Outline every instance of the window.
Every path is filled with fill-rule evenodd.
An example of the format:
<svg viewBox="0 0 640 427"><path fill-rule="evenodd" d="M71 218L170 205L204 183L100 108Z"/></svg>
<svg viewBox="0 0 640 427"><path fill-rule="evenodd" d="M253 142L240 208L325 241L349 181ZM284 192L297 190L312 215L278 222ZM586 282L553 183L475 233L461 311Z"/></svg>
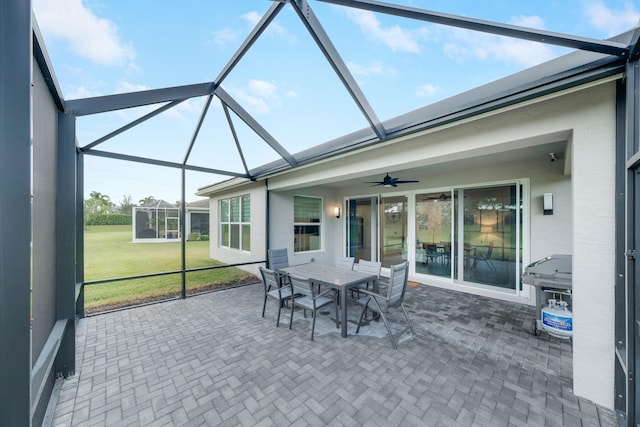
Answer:
<svg viewBox="0 0 640 427"><path fill-rule="evenodd" d="M322 221L322 198L302 196L294 196L294 252L317 251L321 249Z"/></svg>
<svg viewBox="0 0 640 427"><path fill-rule="evenodd" d="M220 246L246 251L250 251L250 195L236 197L227 199L220 200Z"/></svg>

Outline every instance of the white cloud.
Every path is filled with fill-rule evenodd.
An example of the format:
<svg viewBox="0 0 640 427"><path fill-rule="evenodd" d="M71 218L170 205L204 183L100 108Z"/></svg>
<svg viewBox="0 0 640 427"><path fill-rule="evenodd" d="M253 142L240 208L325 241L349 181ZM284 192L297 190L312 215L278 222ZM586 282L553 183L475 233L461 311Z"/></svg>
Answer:
<svg viewBox="0 0 640 427"><path fill-rule="evenodd" d="M353 62L347 62L347 66L353 75L357 77L367 77L376 75L380 76L394 76L397 74L397 70L392 67L385 67L383 63L379 61L373 61L367 65L360 64Z"/></svg>
<svg viewBox="0 0 640 427"><path fill-rule="evenodd" d="M590 1L586 3L584 12L592 26L597 29L604 32L609 36L612 36L623 32L637 25L640 19L640 13L631 2L625 2L623 9L613 10L604 5L602 1L598 0L596 1Z"/></svg>
<svg viewBox="0 0 640 427"><path fill-rule="evenodd" d="M232 44L236 44L240 38L240 34L236 31L230 28L225 28L220 30L212 32L211 35L211 41L216 45L222 47Z"/></svg>
<svg viewBox="0 0 640 427"><path fill-rule="evenodd" d="M82 4L82 0L34 0L33 7L41 30L55 38L66 41L75 53L103 65L119 65L131 63L135 58L135 49L129 44L123 43L120 39L117 26L111 21L97 16L89 9Z"/></svg>
<svg viewBox="0 0 640 427"><path fill-rule="evenodd" d="M262 80L250 79L247 86L234 91L235 97L246 109L252 112L262 114L267 114L271 112L274 107L279 107L281 104L277 86L270 82Z"/></svg>
<svg viewBox="0 0 640 427"><path fill-rule="evenodd" d="M552 49L547 45L524 40L500 36L456 28L448 28L450 42L444 43L443 48L446 55L462 62L468 58L473 58L481 60L494 60L522 65L528 67L536 65L551 59L554 55ZM544 29L544 21L538 16L519 16L512 18L511 23L529 28Z"/></svg>
<svg viewBox="0 0 640 427"><path fill-rule="evenodd" d="M264 34L273 34L287 38L294 38L287 33L286 29L274 20L272 20L267 27ZM248 13L241 16L241 18L248 22L252 28L256 26L262 17L258 12L254 11Z"/></svg>
<svg viewBox="0 0 640 427"><path fill-rule="evenodd" d="M416 92L416 96L421 97L430 97L435 95L441 91L441 89L440 88L429 83L428 83L417 88Z"/></svg>
<svg viewBox="0 0 640 427"><path fill-rule="evenodd" d="M149 87L145 85L122 81L122 82L119 83L117 89L116 87L115 93L123 93L136 92L148 90L150 89Z"/></svg>
<svg viewBox="0 0 640 427"><path fill-rule="evenodd" d="M376 17L373 12L350 8L345 11L349 19L355 22L365 34L384 44L393 51L399 51L411 53L416 53L420 52L420 46L418 41L424 30L416 32L409 31L397 25L385 28Z"/></svg>
<svg viewBox="0 0 640 427"><path fill-rule="evenodd" d="M245 14L241 16L244 20L248 22L253 26L255 26L260 20L262 16L257 11L253 11Z"/></svg>
<svg viewBox="0 0 640 427"><path fill-rule="evenodd" d="M236 27L228 27L212 32L211 35L211 41L216 45L220 47L224 47L228 45L238 45L243 38L247 35L245 31ZM262 17L263 16L256 11L252 11L240 16L249 26L252 30L256 26ZM289 36L284 28L273 20L268 26L264 34L275 34L287 38L294 38Z"/></svg>
<svg viewBox="0 0 640 427"><path fill-rule="evenodd" d="M255 94L255 95L265 99L277 99L276 91L277 93L277 87L273 83L262 80L251 79L248 84L249 90Z"/></svg>
<svg viewBox="0 0 640 427"><path fill-rule="evenodd" d="M74 88L69 92L65 98L70 100L73 99L79 99L95 97L104 95L103 93L95 91L90 89L85 86L80 86Z"/></svg>
<svg viewBox="0 0 640 427"><path fill-rule="evenodd" d="M541 17L537 16L529 16L519 15L521 16L512 17L510 23L514 25L535 29L544 29L545 25L544 21Z"/></svg>

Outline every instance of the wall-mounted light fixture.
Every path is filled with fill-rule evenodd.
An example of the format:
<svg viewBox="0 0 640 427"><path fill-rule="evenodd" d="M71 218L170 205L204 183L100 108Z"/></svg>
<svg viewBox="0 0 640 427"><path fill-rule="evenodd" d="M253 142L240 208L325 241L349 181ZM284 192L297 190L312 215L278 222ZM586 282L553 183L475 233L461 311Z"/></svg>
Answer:
<svg viewBox="0 0 640 427"><path fill-rule="evenodd" d="M552 193L544 193L543 198L543 214L546 215L553 215L553 197Z"/></svg>
<svg viewBox="0 0 640 427"><path fill-rule="evenodd" d="M342 209L338 206L335 206L333 209L333 213L336 218L340 218L341 210Z"/></svg>

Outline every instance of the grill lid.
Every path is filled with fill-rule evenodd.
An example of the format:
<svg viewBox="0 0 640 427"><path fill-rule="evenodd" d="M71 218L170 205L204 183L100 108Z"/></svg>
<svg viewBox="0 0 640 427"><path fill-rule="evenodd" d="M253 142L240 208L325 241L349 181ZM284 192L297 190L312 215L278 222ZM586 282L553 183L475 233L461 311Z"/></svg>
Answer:
<svg viewBox="0 0 640 427"><path fill-rule="evenodd" d="M524 284L543 286L553 286L557 284L570 285L572 278L572 259L571 255L563 254L554 254L541 259L533 263L526 267L522 279Z"/></svg>

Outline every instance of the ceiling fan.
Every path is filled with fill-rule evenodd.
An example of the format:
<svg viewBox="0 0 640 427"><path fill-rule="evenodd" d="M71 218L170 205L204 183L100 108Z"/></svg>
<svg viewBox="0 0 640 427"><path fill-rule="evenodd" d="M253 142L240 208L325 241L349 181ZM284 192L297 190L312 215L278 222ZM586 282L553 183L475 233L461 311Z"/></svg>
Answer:
<svg viewBox="0 0 640 427"><path fill-rule="evenodd" d="M401 180L398 178L393 178L387 173L385 177L384 177L382 181L371 182L367 182L365 183L373 184L376 186L393 187L397 187L398 184L411 183L416 183L420 181L414 180Z"/></svg>
<svg viewBox="0 0 640 427"><path fill-rule="evenodd" d="M447 193L443 192L438 196L433 196L422 199L422 201L434 200L441 201L446 201L451 199L451 197L450 193Z"/></svg>

